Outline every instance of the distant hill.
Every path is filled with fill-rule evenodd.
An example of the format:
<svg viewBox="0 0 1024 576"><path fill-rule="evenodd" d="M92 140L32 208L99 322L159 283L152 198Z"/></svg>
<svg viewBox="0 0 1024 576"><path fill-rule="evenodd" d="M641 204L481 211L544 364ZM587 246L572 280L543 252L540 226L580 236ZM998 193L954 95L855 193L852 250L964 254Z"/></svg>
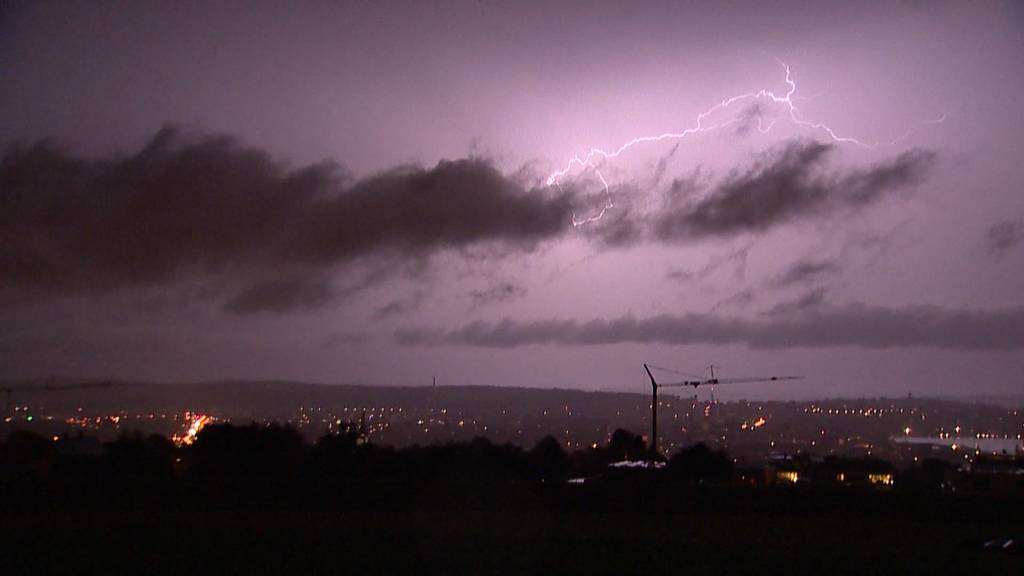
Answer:
<svg viewBox="0 0 1024 576"><path fill-rule="evenodd" d="M541 411L564 404L602 412L620 410L624 407L649 404L649 394L645 392L618 392L476 385L472 386L379 386L344 384L316 384L286 381L245 381L239 380L181 383L160 383L113 381L97 387L64 389L60 387L94 381L63 379L59 381L10 381L0 383L0 389L10 389L13 404L43 402L53 411L73 410L80 407L86 410L134 411L156 409L170 411L201 409L263 418L273 415L290 415L300 408L314 406L363 408L389 406L429 407L490 412L512 407L521 412ZM999 396L987 395L928 397L913 397L914 400L988 405L1013 408L1024 406L1024 394ZM680 392L672 390L662 397L690 399L690 389ZM742 399L718 394L720 399L734 402ZM700 388L700 401L706 401L708 395L705 388ZM908 398L902 396L890 399L898 402ZM822 403L838 399L817 399Z"/></svg>

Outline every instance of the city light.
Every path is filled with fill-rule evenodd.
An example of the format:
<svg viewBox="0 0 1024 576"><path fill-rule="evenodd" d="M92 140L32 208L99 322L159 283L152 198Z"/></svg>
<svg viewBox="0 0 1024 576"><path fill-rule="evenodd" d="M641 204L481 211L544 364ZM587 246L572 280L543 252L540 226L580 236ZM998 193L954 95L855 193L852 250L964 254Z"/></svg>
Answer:
<svg viewBox="0 0 1024 576"><path fill-rule="evenodd" d="M171 439L177 446L187 446L193 444L201 430L210 423L214 421L214 418L208 415L200 414L191 414L192 418L187 430L184 434L174 434Z"/></svg>
<svg viewBox="0 0 1024 576"><path fill-rule="evenodd" d="M869 482L874 485L892 486L894 482L893 475L890 473L876 473L874 474L869 474L868 477Z"/></svg>

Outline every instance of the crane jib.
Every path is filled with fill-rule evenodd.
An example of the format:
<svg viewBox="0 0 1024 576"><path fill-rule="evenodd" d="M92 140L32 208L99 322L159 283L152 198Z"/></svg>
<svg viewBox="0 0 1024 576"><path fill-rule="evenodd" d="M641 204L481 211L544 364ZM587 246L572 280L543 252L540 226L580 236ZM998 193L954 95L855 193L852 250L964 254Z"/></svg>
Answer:
<svg viewBox="0 0 1024 576"><path fill-rule="evenodd" d="M719 367L714 365L708 366L711 378L695 380L686 380L668 383L658 383L652 373L651 368L679 374L687 374L678 370L643 364L645 371L650 380L652 390L651 413L651 433L649 441L649 449L651 458L657 458L661 455L658 450L657 415L657 408L658 404L657 393L658 388L690 386L694 388L705 385L752 383L802 379L802 376L774 376L719 379L714 374L714 368Z"/></svg>

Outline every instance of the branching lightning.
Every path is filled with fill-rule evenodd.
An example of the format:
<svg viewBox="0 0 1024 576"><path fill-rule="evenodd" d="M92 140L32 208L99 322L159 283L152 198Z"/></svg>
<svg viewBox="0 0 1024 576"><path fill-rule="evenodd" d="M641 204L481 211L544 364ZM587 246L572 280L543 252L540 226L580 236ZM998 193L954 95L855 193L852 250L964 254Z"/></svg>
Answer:
<svg viewBox="0 0 1024 576"><path fill-rule="evenodd" d="M744 93L723 100L697 115L693 126L678 132L668 132L657 135L637 137L610 151L592 147L586 154L573 156L563 168L550 174L546 180L547 186L555 185L561 189L560 180L577 167L581 169L590 168L601 182L607 202L597 214L583 219L577 219L575 212L572 216L572 225L576 227L599 221L614 205L609 185L598 166L600 162L615 158L637 145L672 140L681 140L693 135L704 133L726 127L739 122L742 118L734 118L720 123L706 124L706 120L711 116L738 103L751 100L755 101L765 99L784 106L789 121L800 128L823 133L834 142L853 145L868 150L894 145L912 135L917 128L911 128L890 141L866 142L856 138L839 134L825 123L802 119L793 98L797 88L788 65L779 60L780 65L785 69L785 81L789 89L782 97L767 89ZM759 115L756 126L759 132L768 134L780 119L774 118L766 126ZM920 125L940 124L946 120L945 114L938 119L921 122Z"/></svg>

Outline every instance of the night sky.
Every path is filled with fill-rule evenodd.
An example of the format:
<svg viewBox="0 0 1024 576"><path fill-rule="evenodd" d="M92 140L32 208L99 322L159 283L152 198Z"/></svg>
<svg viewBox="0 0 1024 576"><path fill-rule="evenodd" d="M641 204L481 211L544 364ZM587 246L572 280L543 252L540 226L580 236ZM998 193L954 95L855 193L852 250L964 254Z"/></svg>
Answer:
<svg viewBox="0 0 1024 576"><path fill-rule="evenodd" d="M735 387L733 396L788 398L1024 393L1024 112L1024 7L1018 2L894 2L827 5L819 2L683 3L352 2L348 3L14 2L0 5L0 379L58 376L170 381L268 379L379 384L473 384L645 391L643 361L697 373L713 361L722 376L801 374L805 381Z"/></svg>

